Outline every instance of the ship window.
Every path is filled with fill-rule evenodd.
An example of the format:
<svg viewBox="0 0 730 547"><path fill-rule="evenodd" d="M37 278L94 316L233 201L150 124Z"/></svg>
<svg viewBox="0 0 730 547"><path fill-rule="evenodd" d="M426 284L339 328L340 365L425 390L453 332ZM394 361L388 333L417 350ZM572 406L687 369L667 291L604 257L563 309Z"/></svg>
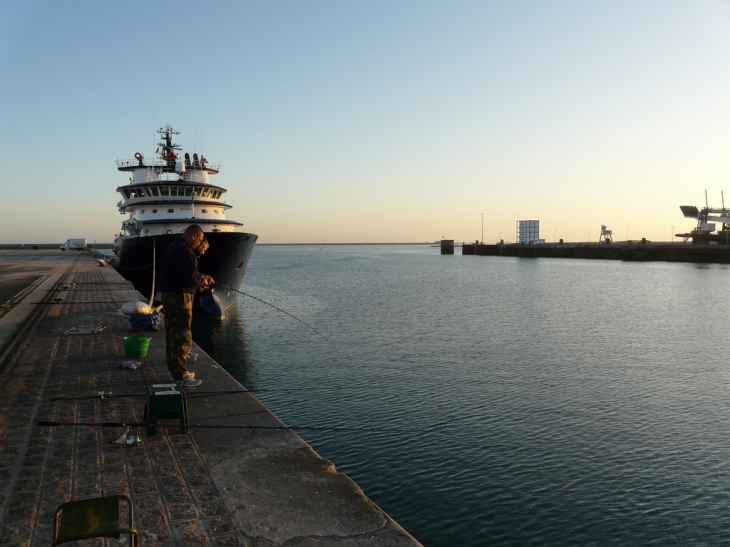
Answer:
<svg viewBox="0 0 730 547"><path fill-rule="evenodd" d="M160 195L163 196L169 196L169 187L165 186L161 187L160 188Z"/></svg>
<svg viewBox="0 0 730 547"><path fill-rule="evenodd" d="M171 196L177 196L178 187L173 186L171 187L170 188L171 192Z"/></svg>
<svg viewBox="0 0 730 547"><path fill-rule="evenodd" d="M216 209L215 212L215 214L219 214L220 212L220 211Z"/></svg>
<svg viewBox="0 0 730 547"><path fill-rule="evenodd" d="M174 209L168 209L167 212L169 213L173 213L174 211Z"/></svg>
<svg viewBox="0 0 730 547"><path fill-rule="evenodd" d="M141 210L140 213L143 214L145 213L145 210Z"/></svg>
<svg viewBox="0 0 730 547"><path fill-rule="evenodd" d="M189 187L185 189L185 196L189 196L188 197L192 196L192 194L193 188Z"/></svg>
<svg viewBox="0 0 730 547"><path fill-rule="evenodd" d="M195 187L194 190L194 196L199 197L201 196L202 190L200 187Z"/></svg>
<svg viewBox="0 0 730 547"><path fill-rule="evenodd" d="M201 212L203 213L207 213L207 209L202 209Z"/></svg>
<svg viewBox="0 0 730 547"><path fill-rule="evenodd" d="M148 233L149 231L149 229L145 229L144 232L144 233Z"/></svg>
<svg viewBox="0 0 730 547"><path fill-rule="evenodd" d="M209 197L210 193L210 189L207 189L207 188L203 190L201 195L204 199L205 198Z"/></svg>
<svg viewBox="0 0 730 547"><path fill-rule="evenodd" d="M152 187L151 189L153 197L154 196L159 196L159 191L158 187Z"/></svg>
<svg viewBox="0 0 730 547"><path fill-rule="evenodd" d="M126 199L130 199L130 191L128 190L123 190L123 194Z"/></svg>
<svg viewBox="0 0 730 547"><path fill-rule="evenodd" d="M157 209L153 209L152 212L153 213L157 213L158 210Z"/></svg>

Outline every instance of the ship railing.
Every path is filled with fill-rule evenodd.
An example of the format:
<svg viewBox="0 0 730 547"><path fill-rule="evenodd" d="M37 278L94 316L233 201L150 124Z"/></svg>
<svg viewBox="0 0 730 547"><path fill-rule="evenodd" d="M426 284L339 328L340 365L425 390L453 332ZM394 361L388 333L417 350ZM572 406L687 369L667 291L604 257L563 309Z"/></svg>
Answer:
<svg viewBox="0 0 730 547"><path fill-rule="evenodd" d="M165 160L157 158L143 158L141 162L136 159L126 159L116 160L117 167L164 167L168 164Z"/></svg>
<svg viewBox="0 0 730 547"><path fill-rule="evenodd" d="M132 167L167 167L167 161L160 158L143 158L141 162L136 159L126 159L116 160L117 168ZM187 165L186 168L187 171L193 171L199 169L206 169L217 173L220 169L220 163L215 163L207 162L204 164L200 164L200 168Z"/></svg>
<svg viewBox="0 0 730 547"><path fill-rule="evenodd" d="M202 171L193 170L185 172L184 177L185 182L200 183L208 183L207 175L206 177Z"/></svg>

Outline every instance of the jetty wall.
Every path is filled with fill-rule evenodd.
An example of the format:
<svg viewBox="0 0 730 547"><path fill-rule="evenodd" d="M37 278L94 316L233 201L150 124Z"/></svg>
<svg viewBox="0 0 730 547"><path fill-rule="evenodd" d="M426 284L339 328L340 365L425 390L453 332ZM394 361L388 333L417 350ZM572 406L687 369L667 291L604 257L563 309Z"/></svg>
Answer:
<svg viewBox="0 0 730 547"><path fill-rule="evenodd" d="M642 261L689 262L702 263L730 263L730 246L722 245L702 245L662 243L645 243L638 242L629 244L598 244L584 243L528 245L512 244L501 245L463 244L462 255L518 257L523 258L555 258Z"/></svg>

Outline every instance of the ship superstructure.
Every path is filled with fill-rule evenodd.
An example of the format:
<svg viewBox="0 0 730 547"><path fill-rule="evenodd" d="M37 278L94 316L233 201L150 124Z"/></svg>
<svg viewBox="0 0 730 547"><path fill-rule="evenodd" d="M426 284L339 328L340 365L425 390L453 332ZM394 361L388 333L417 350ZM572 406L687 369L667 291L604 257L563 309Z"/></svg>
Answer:
<svg viewBox="0 0 730 547"><path fill-rule="evenodd" d="M119 256L118 269L143 294L150 296L157 285L155 278L157 266L168 244L191 224L199 224L210 244L210 249L199 261L199 270L212 276L217 282L237 289L243 277L248 260L258 236L238 231L243 224L226 218L226 211L231 208L222 198L227 189L210 183L210 176L219 174L219 164L211 163L202 154L180 155L181 147L173 141L173 136L181 134L169 125L156 131L160 136L156 156L150 159L137 151L133 159L116 160L117 170L130 174L129 184L116 188L122 198L117 205L120 213L129 215L122 223L121 233L115 239L115 252ZM235 293L226 288L214 288L196 297L196 312L213 317L223 317L225 308L235 301Z"/></svg>

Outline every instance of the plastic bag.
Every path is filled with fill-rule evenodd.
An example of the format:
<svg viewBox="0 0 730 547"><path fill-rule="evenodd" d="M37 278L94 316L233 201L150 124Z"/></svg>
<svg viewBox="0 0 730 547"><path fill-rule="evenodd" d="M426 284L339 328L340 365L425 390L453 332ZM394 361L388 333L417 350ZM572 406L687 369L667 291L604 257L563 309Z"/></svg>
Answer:
<svg viewBox="0 0 730 547"><path fill-rule="evenodd" d="M129 320L130 326L134 329L152 329L158 325L161 321L160 315L158 311L154 310L151 314L143 315L139 315L131 316Z"/></svg>
<svg viewBox="0 0 730 547"><path fill-rule="evenodd" d="M141 315L148 315L153 313L154 309L148 304L144 302L136 301L131 301L124 304L121 308L122 313L126 315L132 316Z"/></svg>

